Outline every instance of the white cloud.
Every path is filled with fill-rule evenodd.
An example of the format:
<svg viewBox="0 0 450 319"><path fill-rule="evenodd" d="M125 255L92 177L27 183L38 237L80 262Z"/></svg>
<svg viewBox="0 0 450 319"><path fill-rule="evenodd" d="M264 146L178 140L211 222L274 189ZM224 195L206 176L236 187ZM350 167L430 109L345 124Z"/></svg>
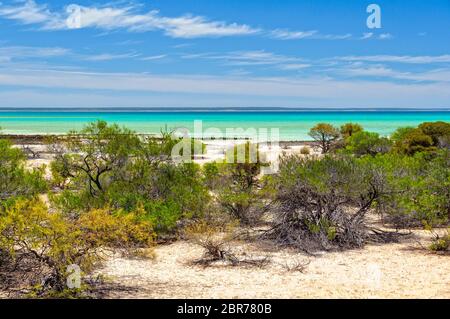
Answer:
<svg viewBox="0 0 450 319"><path fill-rule="evenodd" d="M240 36L258 34L264 34L276 39L284 40L305 39L330 40L342 40L351 38L352 34L321 34L318 30L300 31L293 31L285 29L278 29L266 31L245 24L229 23L222 21L211 21L205 17L188 14L176 17L168 17L160 15L159 11L155 10L143 13L138 10L142 7L137 5L115 6L111 4L100 6L87 6L72 4L59 11L52 11L45 5L39 5L33 0L26 0L7 6L0 3L0 16L24 24L38 24L42 30L64 30L90 28L94 28L107 31L121 29L136 32L145 32L159 30L168 36L175 38L186 38Z"/></svg>
<svg viewBox="0 0 450 319"><path fill-rule="evenodd" d="M122 59L134 58L139 56L139 54L133 53L119 54L115 54L105 53L103 54L93 55L84 57L83 59L89 61L106 61Z"/></svg>
<svg viewBox="0 0 450 319"><path fill-rule="evenodd" d="M225 22L209 21L202 17L186 15L178 18L161 18L159 22L162 29L164 29L166 34L175 38L192 38L209 36L213 37L217 37L239 35L246 35L258 33L261 30L254 29L247 25L241 25L236 23L226 24Z"/></svg>
<svg viewBox="0 0 450 319"><path fill-rule="evenodd" d="M320 35L316 36L315 38L319 39L330 40L341 40L350 39L352 36L352 34L348 33L347 34L337 35L330 34Z"/></svg>
<svg viewBox="0 0 450 319"><path fill-rule="evenodd" d="M308 98L323 102L322 106L327 106L330 102L348 106L343 101L360 102L367 101L359 106L372 106L376 102L389 106L397 105L416 106L418 101L422 101L424 107L437 106L450 98L450 82L430 83L396 83L384 81L370 81L366 80L350 81L321 78L305 78L301 79L285 78L226 77L220 76L193 76L177 75L165 76L130 73L95 73L39 70L29 71L0 71L0 85L8 85L46 89L73 89L94 92L98 90L109 90L113 92L136 92L133 94L148 93L174 93L181 94L181 99L188 98L189 94L216 94L234 96L280 97L285 98Z"/></svg>
<svg viewBox="0 0 450 319"><path fill-rule="evenodd" d="M24 24L45 23L50 19L52 15L45 5L40 6L33 1L29 0L27 1L19 2L17 6L5 6L1 3L0 11L0 15L6 18L19 21Z"/></svg>
<svg viewBox="0 0 450 319"><path fill-rule="evenodd" d="M374 34L371 32L367 33L363 33L362 37L359 39L363 39L361 40L372 38Z"/></svg>
<svg viewBox="0 0 450 319"><path fill-rule="evenodd" d="M381 40L385 40L394 38L393 37L392 34L388 33L382 33L384 34L380 34L378 38Z"/></svg>
<svg viewBox="0 0 450 319"><path fill-rule="evenodd" d="M305 31L292 31L281 29L277 29L273 31L272 30L271 35L272 37L278 39L285 40L300 39L309 38L317 34L318 32L317 30Z"/></svg>
<svg viewBox="0 0 450 319"><path fill-rule="evenodd" d="M292 31L285 29L276 29L269 33L272 38L283 40L307 39L330 40L342 40L351 38L353 36L349 33L345 34L338 35L340 34L324 34L318 33L320 32L316 30L304 31Z"/></svg>
<svg viewBox="0 0 450 319"><path fill-rule="evenodd" d="M293 64L285 64L280 66L280 69L285 70L299 70L307 68L311 66L310 64L300 64L297 63Z"/></svg>
<svg viewBox="0 0 450 319"><path fill-rule="evenodd" d="M142 14L137 12L137 7L133 6L119 7L90 7L72 4L67 7L65 11L59 12L51 12L46 6L37 4L32 0L27 0L26 2L22 2L15 6L5 6L0 3L0 16L26 24L40 24L42 29L51 30L56 30L90 28L95 28L103 30L123 29L136 32L143 32L157 30L162 30L166 35L177 38L218 37L228 36L247 35L259 32L260 31L244 24L228 23L221 21L212 21L200 16L186 15L178 17L166 17L159 15L159 12L155 10Z"/></svg>
<svg viewBox="0 0 450 319"><path fill-rule="evenodd" d="M342 74L344 74L348 76L361 76L368 77L366 76L384 77L388 77L399 78L403 75L407 75L408 73L397 72L389 68L387 68L383 66L368 66L370 67L356 68L345 68L340 70Z"/></svg>
<svg viewBox="0 0 450 319"><path fill-rule="evenodd" d="M207 53L191 54L183 55L182 58L189 59L205 59L218 60L228 65L239 66L277 65L288 64L295 64L303 61L303 59L298 58L289 56L281 55L266 51L262 50L258 50L256 51L238 51L222 54L211 53Z"/></svg>
<svg viewBox="0 0 450 319"><path fill-rule="evenodd" d="M422 72L408 72L395 70L382 65L374 65L364 66L359 63L355 63L347 67L343 67L333 70L337 73L344 76L357 77L377 77L391 79L397 79L419 82L450 82L450 69L440 69Z"/></svg>
<svg viewBox="0 0 450 319"><path fill-rule="evenodd" d="M145 61L150 61L162 59L168 56L165 54L161 54L163 55L148 56L140 58L140 60Z"/></svg>
<svg viewBox="0 0 450 319"><path fill-rule="evenodd" d="M69 54L70 52L68 49L56 47L38 47L16 46L8 46L6 47L0 47L0 60L5 61L10 61L15 59L30 58L45 58L61 56Z"/></svg>
<svg viewBox="0 0 450 319"><path fill-rule="evenodd" d="M297 58L280 55L270 52L261 50L259 51L246 51L234 52L227 55L214 57L214 58L227 60L230 64L237 65L266 65L286 63L300 61Z"/></svg>
<svg viewBox="0 0 450 319"><path fill-rule="evenodd" d="M222 65L237 67L255 67L259 66L267 68L268 67L275 69L286 71L296 71L313 66L309 63L304 63L307 61L298 57L281 55L262 50L258 50L256 51L236 51L222 54L212 53L203 53L182 55L181 57L185 59L197 59L218 60Z"/></svg>
<svg viewBox="0 0 450 319"><path fill-rule="evenodd" d="M339 60L348 61L356 61L379 62L387 62L404 63L417 64L440 63L450 63L450 55L446 55L434 56L408 56L384 55L362 56L354 56L336 57L335 59Z"/></svg>

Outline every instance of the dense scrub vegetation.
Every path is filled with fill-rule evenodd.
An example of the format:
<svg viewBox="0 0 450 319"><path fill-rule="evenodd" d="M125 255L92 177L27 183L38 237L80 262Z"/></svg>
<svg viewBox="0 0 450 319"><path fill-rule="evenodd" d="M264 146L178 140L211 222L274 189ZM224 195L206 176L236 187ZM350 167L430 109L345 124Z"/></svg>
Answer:
<svg viewBox="0 0 450 319"><path fill-rule="evenodd" d="M133 212L139 209L145 211L142 218L152 223L158 232L171 231L179 219L198 217L202 215L209 200L209 194L203 182L199 165L191 163L176 165L171 161L171 151L175 143L168 134L161 141L154 138L141 139L132 132L114 125L110 126L103 122L98 122L90 125L81 131L81 140L80 133L72 133L54 145L58 148L56 159L52 164L53 182L62 188L62 192L51 197L52 203L61 210L69 214L77 214L107 206L114 210L122 210L126 212Z"/></svg>
<svg viewBox="0 0 450 319"><path fill-rule="evenodd" d="M360 158L360 162L367 166L373 171L378 170L383 177L384 185L389 188L389 192L385 193L376 202L375 209L390 221L404 222L409 221L423 223L438 224L447 222L450 214L450 146L448 142L450 135L450 123L442 122L434 122L432 123L424 123L415 128L411 127L400 128L389 137L382 137L375 133L365 131L362 127L351 123L342 126L340 130L341 135L330 144L329 148L334 150L332 156L336 158L348 156ZM322 127L329 131L329 127L317 125L313 130ZM318 146L322 149L322 141L318 140ZM332 131L339 131L336 127Z"/></svg>
<svg viewBox="0 0 450 319"><path fill-rule="evenodd" d="M356 123L348 123L339 128L326 123L320 123L312 128L310 133L322 155L314 155L312 148L303 148L298 154L280 158L280 172L272 176L261 176L263 164L259 157L257 146L249 143L233 148L226 154L228 161L211 163L200 166L191 162L176 162L171 155L179 140L164 132L161 138L143 137L127 129L100 121L87 125L83 130L52 138L48 144L56 158L50 163L51 179L44 178L46 168L28 170L23 152L7 141L0 140L0 288L18 287L38 297L82 296L83 290L67 290L66 281L70 275L68 265L78 265L87 276L109 248L133 250L152 246L157 241L175 237L183 227L212 224L211 229L222 223L238 223L243 227L265 226L264 234L258 238L308 251L361 247L371 240L386 241L396 238L394 233L381 231L368 222L368 215L376 213L384 224L398 228L411 227L432 227L448 225L450 214L450 124L444 122L424 123L417 127L400 128L388 138L368 131ZM437 236L429 248L440 251L449 250L449 236ZM192 156L202 156L206 147L198 141L190 140ZM244 155L238 155L238 147L245 149Z"/></svg>
<svg viewBox="0 0 450 319"><path fill-rule="evenodd" d="M256 145L250 143L242 144L230 149L226 156L229 159L225 162L217 162L205 164L204 169L205 179L209 188L216 194L216 200L220 207L233 218L237 219L243 225L254 225L260 222L262 216L270 207L271 198L270 193L271 189L267 185L267 180L260 177L261 169L264 165L259 158L259 153Z"/></svg>

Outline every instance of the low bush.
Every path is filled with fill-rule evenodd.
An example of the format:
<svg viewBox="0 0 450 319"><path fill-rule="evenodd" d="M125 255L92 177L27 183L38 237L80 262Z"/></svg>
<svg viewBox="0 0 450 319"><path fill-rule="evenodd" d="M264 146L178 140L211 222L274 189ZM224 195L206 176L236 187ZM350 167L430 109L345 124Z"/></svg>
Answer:
<svg viewBox="0 0 450 319"><path fill-rule="evenodd" d="M278 206L275 212L274 227L264 236L284 245L289 245L308 251L323 249L359 247L363 246L368 236L368 230L365 219L365 215L373 206L378 198L383 195L385 184L384 177L381 171L371 169L353 157L347 156L327 156L322 159L313 159L294 156L281 159L280 174L276 178L277 198Z"/></svg>
<svg viewBox="0 0 450 319"><path fill-rule="evenodd" d="M248 142L244 147L245 153L241 156L237 155L237 147L231 150L234 160L227 163L209 163L204 166L204 170L207 183L215 194L215 197L220 206L234 218L238 219L242 225L254 225L260 221L263 215L269 207L270 199L270 189L265 179L259 177L263 165L259 159L259 155L257 149L253 159L251 159L250 152L252 147Z"/></svg>
<svg viewBox="0 0 450 319"><path fill-rule="evenodd" d="M47 184L44 178L44 168L29 170L25 168L25 162L26 158L23 152L19 149L13 148L11 143L6 140L0 140L0 206L5 201L18 196L31 197L47 190Z"/></svg>
<svg viewBox="0 0 450 319"><path fill-rule="evenodd" d="M448 229L446 233L442 235L435 234L431 244L430 243L429 249L436 252L442 252L449 251L450 249L450 229Z"/></svg>
<svg viewBox="0 0 450 319"><path fill-rule="evenodd" d="M311 154L311 150L310 147L306 146L305 146L301 148L300 153L300 154L305 155L309 155Z"/></svg>
<svg viewBox="0 0 450 319"><path fill-rule="evenodd" d="M383 154L388 153L391 149L391 142L386 138L380 137L379 134L363 131L358 132L354 133L345 140L345 150L350 153L358 156Z"/></svg>
<svg viewBox="0 0 450 319"><path fill-rule="evenodd" d="M65 293L79 295L81 289L68 290L66 283L69 275L68 266L77 265L86 275L91 271L96 263L102 259L103 249L110 247L133 248L151 246L154 238L152 225L148 222L141 220L140 212L124 215L120 213L112 214L108 209L94 210L84 213L77 219L58 212L50 212L44 203L36 198L31 200L17 200L0 213L0 250L7 254L14 264L15 271L19 271L23 267L32 266L29 270L29 281L24 288L34 292L36 297L55 296Z"/></svg>
<svg viewBox="0 0 450 319"><path fill-rule="evenodd" d="M309 136L315 141L322 151L323 155L327 153L331 150L333 145L340 137L340 133L339 129L327 123L320 123L315 126L309 131Z"/></svg>
<svg viewBox="0 0 450 319"><path fill-rule="evenodd" d="M360 125L356 123L346 123L340 127L340 131L341 135L344 139L346 139L359 132L360 132L364 131L363 127Z"/></svg>
<svg viewBox="0 0 450 319"><path fill-rule="evenodd" d="M446 223L449 221L450 204L450 152L442 150L430 158L429 154L423 153L418 153L413 156L409 156L394 154L379 155L371 159L364 159L383 170L387 179L387 184L391 191L380 198L377 203L376 209L382 215L385 222L393 223L396 227L420 226L424 224L435 225Z"/></svg>

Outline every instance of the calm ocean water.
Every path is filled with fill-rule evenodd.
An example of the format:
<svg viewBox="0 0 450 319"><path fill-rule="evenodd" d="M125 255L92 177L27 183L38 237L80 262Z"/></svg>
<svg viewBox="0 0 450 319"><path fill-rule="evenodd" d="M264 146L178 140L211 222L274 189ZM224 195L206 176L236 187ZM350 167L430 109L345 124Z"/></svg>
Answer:
<svg viewBox="0 0 450 319"><path fill-rule="evenodd" d="M193 131L194 121L198 120L202 121L203 130L213 127L222 130L225 135L226 128L257 128L278 128L280 133L280 139L284 141L303 140L309 140L308 130L317 123L326 122L338 125L348 122L357 122L364 126L366 130L377 132L383 135L390 135L397 127L410 126L415 126L425 121L445 121L450 122L450 111L309 111L225 112L131 112L124 111L118 112L101 111L97 112L69 111L0 111L0 125L3 133L12 134L41 134L64 133L70 130L78 130L88 123L99 119L125 126L140 133L157 134L166 127L170 130L181 127L185 127Z"/></svg>

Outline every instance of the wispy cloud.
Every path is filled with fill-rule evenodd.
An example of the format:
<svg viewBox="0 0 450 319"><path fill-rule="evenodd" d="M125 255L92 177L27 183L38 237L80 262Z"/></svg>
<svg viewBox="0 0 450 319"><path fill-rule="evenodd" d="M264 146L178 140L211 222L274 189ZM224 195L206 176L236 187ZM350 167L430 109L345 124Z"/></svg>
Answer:
<svg viewBox="0 0 450 319"><path fill-rule="evenodd" d="M401 78L404 76L408 75L408 73L398 72L384 66L368 66L364 67L349 67L340 69L338 72L346 76L361 77L380 77Z"/></svg>
<svg viewBox="0 0 450 319"><path fill-rule="evenodd" d="M321 34L318 30L300 31L293 31L285 29L276 29L269 33L272 38L283 40L309 39L330 40L342 40L351 38L353 36L349 33L345 34Z"/></svg>
<svg viewBox="0 0 450 319"><path fill-rule="evenodd" d="M190 43L180 43L182 44L173 45L172 48L179 49L180 49L192 46L194 44Z"/></svg>
<svg viewBox="0 0 450 319"><path fill-rule="evenodd" d="M369 39L373 37L374 33L370 32L368 33L363 33L362 37L359 39L366 40L364 39Z"/></svg>
<svg viewBox="0 0 450 319"><path fill-rule="evenodd" d="M0 15L6 18L19 21L24 24L47 23L51 19L52 15L45 5L38 5L33 1L25 1L21 2L18 2L16 6L5 6L1 3L0 11Z"/></svg>
<svg viewBox="0 0 450 319"><path fill-rule="evenodd" d="M428 56L411 56L403 55L405 56L387 55L375 55L371 56L354 56L336 57L335 60L352 61L380 62L408 63L413 64L441 63L450 63L450 55Z"/></svg>
<svg viewBox="0 0 450 319"><path fill-rule="evenodd" d="M88 56L85 56L83 59L87 61L106 61L124 59L135 58L140 56L140 54L134 53L117 54L103 53L105 54L100 54Z"/></svg>
<svg viewBox="0 0 450 319"><path fill-rule="evenodd" d="M140 60L144 61L148 61L159 60L164 58L168 56L165 54L160 55L148 56L140 58Z"/></svg>
<svg viewBox="0 0 450 319"><path fill-rule="evenodd" d="M129 31L138 32L143 32L157 30L162 30L166 35L177 38L218 37L228 36L247 35L259 32L259 30L244 24L228 23L221 21L211 21L206 18L201 16L187 15L176 17L169 17L161 16L158 11L154 10L144 13L138 13L138 6L129 5L122 7L112 7L104 6L100 7L71 4L64 11L52 12L44 5L38 5L34 0L28 0L25 2L20 2L15 5L5 6L0 3L0 16L26 24L39 24L42 29L49 30L56 30L90 28L94 28L102 30L124 29Z"/></svg>
<svg viewBox="0 0 450 319"><path fill-rule="evenodd" d="M271 36L274 38L284 40L301 39L310 38L318 33L318 31L317 30L305 31L291 31L284 29L276 29L271 32Z"/></svg>
<svg viewBox="0 0 450 319"><path fill-rule="evenodd" d="M129 46L143 44L144 42L145 41L137 40L127 40L123 41L115 43L116 45L121 46Z"/></svg>
<svg viewBox="0 0 450 319"><path fill-rule="evenodd" d="M297 63L293 64L284 64L280 65L280 69L285 70L301 70L306 68L311 67L311 64L302 64Z"/></svg>
<svg viewBox="0 0 450 319"><path fill-rule="evenodd" d="M434 69L435 70L413 72L411 71L400 71L387 66L378 64L376 65L366 65L360 62L357 62L347 66L341 66L333 70L336 73L345 77L359 77L368 78L372 77L381 78L385 80L393 79L400 80L405 80L413 82L450 82L450 69L446 68Z"/></svg>
<svg viewBox="0 0 450 319"><path fill-rule="evenodd" d="M217 53L204 53L183 55L182 58L187 59L199 59L216 60L224 65L236 67L255 67L259 66L276 68L276 69L288 71L294 71L306 68L310 66L310 64L306 63L304 59L296 57L277 54L275 53L262 50L258 50L256 51L237 51L219 54Z"/></svg>
<svg viewBox="0 0 450 319"><path fill-rule="evenodd" d="M393 37L393 35L389 33L384 33L382 34L381 34L377 37L381 40L385 40L392 39Z"/></svg>
<svg viewBox="0 0 450 319"><path fill-rule="evenodd" d="M69 54L70 50L64 48L56 47L39 47L17 46L7 46L5 47L0 47L0 59L3 61L8 61L16 59L31 58L31 59L36 58L45 58L63 56Z"/></svg>
<svg viewBox="0 0 450 319"><path fill-rule="evenodd" d="M302 60L298 58L276 54L274 53L261 50L257 51L241 51L233 52L225 55L211 56L215 59L225 60L228 64L237 65L268 65L279 64L292 63L297 62Z"/></svg>
<svg viewBox="0 0 450 319"><path fill-rule="evenodd" d="M158 92L168 94L172 93L183 94L187 93L207 96L211 94L220 94L226 96L242 97L249 96L291 98L315 100L315 105L326 106L334 105L361 106L370 107L391 106L394 102L398 107L405 106L414 107L423 105L438 107L444 105L450 97L450 82L412 84L362 80L358 81L352 81L318 78L306 78L302 79L282 78L229 77L219 76L192 76L180 75L162 76L146 74L126 73L91 73L43 70L27 71L8 71L0 70L0 85L11 85L25 87L81 90L88 93L97 90L108 90L112 92L134 92L151 93Z"/></svg>
<svg viewBox="0 0 450 319"><path fill-rule="evenodd" d="M307 39L326 40L343 40L352 38L352 34L322 34L318 30L294 31L286 29L264 30L250 26L246 24L230 23L223 21L214 21L202 16L187 14L176 17L169 17L161 15L157 9L142 13L142 5L130 4L120 6L109 4L101 6L85 6L77 4L72 4L59 11L51 11L47 5L38 4L33 0L20 0L13 5L3 5L0 1L0 16L26 25L37 24L41 30L65 30L91 28L102 30L106 32L121 29L133 32L146 32L159 30L168 36L175 38L186 38L241 36L259 34L276 39L285 40Z"/></svg>

